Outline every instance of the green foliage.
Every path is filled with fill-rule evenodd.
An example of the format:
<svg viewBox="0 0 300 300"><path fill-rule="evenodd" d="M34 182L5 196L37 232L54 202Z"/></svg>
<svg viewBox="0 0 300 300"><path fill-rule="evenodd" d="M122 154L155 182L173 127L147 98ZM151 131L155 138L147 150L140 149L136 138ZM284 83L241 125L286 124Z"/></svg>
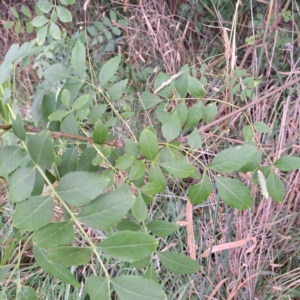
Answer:
<svg viewBox="0 0 300 300"><path fill-rule="evenodd" d="M190 258L182 254L173 252L158 252L158 255L163 265L168 269L175 273L180 274L190 274L198 272L200 269L200 267L198 263Z"/></svg>
<svg viewBox="0 0 300 300"><path fill-rule="evenodd" d="M37 265L46 272L68 284L80 289L81 285L68 267L90 264L94 258L100 266L103 273L86 278L85 288L91 299L110 299L112 287L120 299L168 299L158 281L155 260L159 260L165 269L176 274L192 274L200 271L200 264L183 253L161 251L161 243L170 243L169 237L179 231L179 227L169 220L153 220L149 213L149 205L158 194L164 194L173 182L190 181L188 188L185 192L190 203L200 205L208 200L213 190L227 206L242 210L252 208L252 198L249 189L242 181L239 172L254 172L252 182L258 184L258 170L265 176L267 192L275 201L281 202L285 195L285 187L275 170L290 172L300 167L299 157L283 156L270 165L262 167L263 153L260 145L256 145L253 138L256 133L271 134L272 130L262 121L243 127L243 145L227 147L204 163L192 153L205 146L198 128L201 123L209 123L216 117L218 108L215 102L205 103L207 76L192 76L188 65L183 66L176 75L171 76L163 72L158 73L153 84L154 93L145 90L132 101L135 88L129 87L123 55L114 56L102 64L92 58L88 65L86 57L90 45L103 44L100 53L114 50L114 36L120 36L121 30L114 23L123 21L113 12L87 28L88 35L78 31L73 37L68 37L60 29L59 22L72 22L72 14L64 5L72 5L74 0L60 0L56 5L46 0L40 0L37 5L39 13L30 22L36 29L36 39L21 46L12 45L0 66L1 102L1 125L10 123L7 134L3 135L0 152L0 175L8 181L10 204L13 208L12 217L15 229L26 241L30 241L28 232L32 232L33 254ZM32 107L32 120L35 126L21 117L19 109L10 96L13 92L8 84L13 75L13 69L30 57L34 57L38 76L42 82L36 89ZM244 77L244 70L235 72L235 77L240 78L245 88L239 95L242 102L247 97L253 99L252 91L259 83L251 77ZM139 272L134 275L125 275L118 271L110 270L125 262L143 271L143 278ZM37 293L30 287L18 286L17 299L38 299ZM134 115L132 107L137 104L147 117L149 122L141 122L137 128L130 128L130 122L143 120L138 114ZM63 214L57 218L53 218L55 205L63 209ZM5 277L10 268L9 265L0 267L0 276ZM32 14L24 4L21 9L24 15L31 20ZM100 242L89 235L90 230L102 237ZM11 13L15 19L19 20L19 12L12 8ZM188 133L187 143L180 144L180 138ZM241 91L238 83L234 88L233 94ZM9 143L5 138L10 133Z"/></svg>

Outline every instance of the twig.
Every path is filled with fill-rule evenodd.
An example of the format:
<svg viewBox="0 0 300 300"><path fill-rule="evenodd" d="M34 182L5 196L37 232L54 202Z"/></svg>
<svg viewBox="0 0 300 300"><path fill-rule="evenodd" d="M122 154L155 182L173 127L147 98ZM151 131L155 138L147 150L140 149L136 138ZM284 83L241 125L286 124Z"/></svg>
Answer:
<svg viewBox="0 0 300 300"><path fill-rule="evenodd" d="M90 143L95 143L92 138L76 135L71 134L60 131L58 132L51 131L52 137L55 138L68 138L76 140L83 141ZM105 141L104 144L118 148L124 148L124 144L123 142L113 141ZM24 125L24 129L28 132L32 132L32 133L36 132L40 132L44 130L45 129L38 128L31 125ZM12 125L8 124L10 125L0 125L0 129L6 130L10 130L12 127Z"/></svg>

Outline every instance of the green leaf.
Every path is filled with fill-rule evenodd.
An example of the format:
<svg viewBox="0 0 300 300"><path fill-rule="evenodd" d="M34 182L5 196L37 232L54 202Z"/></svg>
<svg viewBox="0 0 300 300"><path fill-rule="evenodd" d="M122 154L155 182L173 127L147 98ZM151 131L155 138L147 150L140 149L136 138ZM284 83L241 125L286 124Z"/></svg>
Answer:
<svg viewBox="0 0 300 300"><path fill-rule="evenodd" d="M184 161L168 161L170 162L165 162L160 164L164 169L172 175L179 178L187 178L191 176L194 172L194 169L188 162Z"/></svg>
<svg viewBox="0 0 300 300"><path fill-rule="evenodd" d="M58 110L54 112L48 116L48 119L51 121L60 121L70 113L69 111L65 110Z"/></svg>
<svg viewBox="0 0 300 300"><path fill-rule="evenodd" d="M18 20L15 25L15 32L19 35L22 29L22 25L20 20Z"/></svg>
<svg viewBox="0 0 300 300"><path fill-rule="evenodd" d="M87 171L91 172L95 171L95 166L92 165L93 160L95 159L97 155L97 151L93 148L87 148L83 150L78 162L77 171Z"/></svg>
<svg viewBox="0 0 300 300"><path fill-rule="evenodd" d="M48 125L49 121L48 117L54 112L56 104L55 95L54 93L47 93L41 97L41 103L38 104L40 112L36 112L40 115L37 117L42 119L42 125L45 129ZM36 126L38 123L40 121L35 118L35 119ZM41 94L42 95L44 92L41 93ZM35 102L34 106L36 104Z"/></svg>
<svg viewBox="0 0 300 300"><path fill-rule="evenodd" d="M148 214L148 210L144 200L141 195L140 191L139 191L136 197L134 205L133 204L132 211L133 215L137 221L141 222L145 220L147 218Z"/></svg>
<svg viewBox="0 0 300 300"><path fill-rule="evenodd" d="M41 167L45 167L46 168L51 166L54 160L54 151L52 141L51 133L48 131L43 131L34 135L28 136L28 141L27 143L28 151L32 159L35 163Z"/></svg>
<svg viewBox="0 0 300 300"><path fill-rule="evenodd" d="M166 179L164 175L159 167L152 163L150 168L149 175L149 180L150 182L155 181L159 182L161 187L159 191L160 192L162 193L165 192L167 184L167 183Z"/></svg>
<svg viewBox="0 0 300 300"><path fill-rule="evenodd" d="M149 263L150 259L150 256L147 256L145 257L140 260L136 261L132 263L132 266L137 269L142 269L147 267Z"/></svg>
<svg viewBox="0 0 300 300"><path fill-rule="evenodd" d="M18 288L16 300L38 300L38 298L36 292L33 288L25 286L21 286L21 287L19 290Z"/></svg>
<svg viewBox="0 0 300 300"><path fill-rule="evenodd" d="M117 294L121 300L167 300L167 296L162 289L160 285L151 280L135 276L128 275L125 275L110 279Z"/></svg>
<svg viewBox="0 0 300 300"><path fill-rule="evenodd" d="M189 93L195 98L200 98L204 97L205 93L204 87L200 81L193 77L189 76L188 79L188 85Z"/></svg>
<svg viewBox="0 0 300 300"><path fill-rule="evenodd" d="M198 124L203 116L204 107L202 103L203 102L198 102L189 109L187 120L185 127L185 130L191 128L196 125L198 125Z"/></svg>
<svg viewBox="0 0 300 300"><path fill-rule="evenodd" d="M158 120L162 123L163 123L165 119L169 116L169 113L167 111L167 106L165 102L157 106L157 108L155 110L155 114Z"/></svg>
<svg viewBox="0 0 300 300"><path fill-rule="evenodd" d="M59 40L61 37L61 35L60 28L53 22L50 23L49 31L50 35L54 38L53 39Z"/></svg>
<svg viewBox="0 0 300 300"><path fill-rule="evenodd" d="M156 77L154 83L154 90L156 90L159 88L160 88L170 80L171 76L163 72L160 72ZM160 90L158 93L160 96L165 98L168 99L170 98L172 94L172 90L174 86L174 81L172 81Z"/></svg>
<svg viewBox="0 0 300 300"><path fill-rule="evenodd" d="M61 177L70 172L75 172L77 167L78 153L78 149L77 147L73 147L66 150L61 157L61 164L58 168L58 169L60 176Z"/></svg>
<svg viewBox="0 0 300 300"><path fill-rule="evenodd" d="M145 109L149 109L155 106L161 102L164 101L153 94L146 91L141 94L141 100Z"/></svg>
<svg viewBox="0 0 300 300"><path fill-rule="evenodd" d="M140 230L140 226L133 222L127 219L122 219L122 221L117 224L116 227L117 230L120 231L128 230L133 231L138 231Z"/></svg>
<svg viewBox="0 0 300 300"><path fill-rule="evenodd" d="M98 120L95 125L93 133L93 141L99 144L103 144L106 140L108 136L108 131L106 127L102 122L101 120Z"/></svg>
<svg viewBox="0 0 300 300"><path fill-rule="evenodd" d="M152 266L150 266L144 275L143 278L152 280L157 283L159 283L159 279L157 274L156 273L156 272Z"/></svg>
<svg viewBox="0 0 300 300"><path fill-rule="evenodd" d="M109 282L107 278L103 277L89 276L86 280L85 284L86 290L90 298L90 300L100 300L98 299L105 300L110 300L108 286L109 286Z"/></svg>
<svg viewBox="0 0 300 300"><path fill-rule="evenodd" d="M116 72L119 66L121 59L121 55L114 57L107 61L103 66L100 71L99 75L99 79L100 87L103 88L103 87L113 76Z"/></svg>
<svg viewBox="0 0 300 300"><path fill-rule="evenodd" d="M12 71L12 64L8 61L5 60L1 63L0 68L0 84L3 84L9 77Z"/></svg>
<svg viewBox="0 0 300 300"><path fill-rule="evenodd" d="M82 42L78 39L75 45L72 50L71 59L71 65L74 71L82 78L86 69L86 49Z"/></svg>
<svg viewBox="0 0 300 300"><path fill-rule="evenodd" d="M91 124L95 124L99 118L101 118L103 114L106 110L107 109L107 105L105 104L97 104L99 105L94 106L91 111L90 115L88 117L88 123Z"/></svg>
<svg viewBox="0 0 300 300"><path fill-rule="evenodd" d="M11 94L11 90L8 88L4 88L3 98L2 100L2 104L5 105L10 101Z"/></svg>
<svg viewBox="0 0 300 300"><path fill-rule="evenodd" d="M155 236L160 237L166 237L174 233L178 228L178 226L177 225L166 221L160 220L154 220L147 224L147 227Z"/></svg>
<svg viewBox="0 0 300 300"><path fill-rule="evenodd" d="M195 149L197 149L201 147L201 145L202 141L198 131L196 128L191 132L193 133L189 134L188 138L188 142L191 146L192 147Z"/></svg>
<svg viewBox="0 0 300 300"><path fill-rule="evenodd" d="M63 132L75 135L78 135L79 129L77 121L75 116L72 113L68 115L62 120L60 127L60 130Z"/></svg>
<svg viewBox="0 0 300 300"><path fill-rule="evenodd" d="M25 25L27 33L30 34L33 32L33 28L32 23L33 22L29 21L28 22L27 21Z"/></svg>
<svg viewBox="0 0 300 300"><path fill-rule="evenodd" d="M154 133L148 129L144 129L141 134L140 137L139 144L141 152L144 156L150 160L154 160L157 155L159 151L159 146L157 140L157 139Z"/></svg>
<svg viewBox="0 0 300 300"><path fill-rule="evenodd" d="M91 258L92 250L89 248L77 247L63 246L65 247L56 248L50 251L48 255L48 259L50 263L55 263L63 265L69 267L67 266L80 265L87 265Z"/></svg>
<svg viewBox="0 0 300 300"><path fill-rule="evenodd" d="M26 155L26 151L23 149L19 147L9 146L5 146L0 149L0 176L4 176L11 173L12 172L19 167L19 166L23 160Z"/></svg>
<svg viewBox="0 0 300 300"><path fill-rule="evenodd" d="M26 139L26 132L24 128L24 124L22 119L20 115L18 113L15 120L13 120L12 127L12 129L14 133L20 140L25 141Z"/></svg>
<svg viewBox="0 0 300 300"><path fill-rule="evenodd" d="M281 156L274 164L274 166L278 168L281 171L289 172L300 168L300 159L299 157L291 156ZM1 154L0 156L1 158Z"/></svg>
<svg viewBox="0 0 300 300"><path fill-rule="evenodd" d="M14 24L14 22L12 21L7 21L5 22L4 23L3 28L5 29L9 29L13 28Z"/></svg>
<svg viewBox="0 0 300 300"><path fill-rule="evenodd" d="M139 154L139 149L136 143L134 142L130 139L126 139L125 146L126 153L133 156L137 159Z"/></svg>
<svg viewBox="0 0 300 300"><path fill-rule="evenodd" d="M2 282L2 281L5 277L9 271L13 266L14 265L6 265L4 266L0 266L0 282Z"/></svg>
<svg viewBox="0 0 300 300"><path fill-rule="evenodd" d="M211 122L213 120L217 113L217 108L216 103L212 103L208 104L204 109L204 113L203 111L204 117L204 121L207 123Z"/></svg>
<svg viewBox="0 0 300 300"><path fill-rule="evenodd" d="M255 171L252 177L252 182L255 184L259 184L258 179L258 170L260 170L263 174L265 178L269 178L267 177L269 176L271 171L271 167L269 166L263 166L259 168L255 170Z"/></svg>
<svg viewBox="0 0 300 300"><path fill-rule="evenodd" d="M122 261L133 262L139 260L144 257L153 253L157 247L158 243L155 238L145 233L141 232L125 231L121 231L107 238L103 241L97 244L97 248L114 258Z"/></svg>
<svg viewBox="0 0 300 300"><path fill-rule="evenodd" d="M109 228L115 225L122 220L122 219L133 205L136 198L129 192L128 186L124 185L112 192L107 193L99 197L83 208L79 213L77 217L78 221L83 223L92 228L102 230Z"/></svg>
<svg viewBox="0 0 300 300"><path fill-rule="evenodd" d="M64 5L70 5L75 4L75 0L60 0L60 2Z"/></svg>
<svg viewBox="0 0 300 300"><path fill-rule="evenodd" d="M54 203L51 195L46 196L36 196L32 197L27 200L17 204L13 219L14 226L19 229L24 230L33 231L38 229L50 223L53 217Z"/></svg>
<svg viewBox="0 0 300 300"><path fill-rule="evenodd" d="M61 6L57 5L56 8L57 15L58 19L62 22L72 22L72 16L71 12L67 9Z"/></svg>
<svg viewBox="0 0 300 300"><path fill-rule="evenodd" d="M45 182L44 178L40 172L36 169L35 170L35 178L34 187L32 191L31 196L41 195L43 191Z"/></svg>
<svg viewBox="0 0 300 300"><path fill-rule="evenodd" d="M36 16L32 21L32 25L35 27L40 27L44 25L49 22L51 21L47 18L43 16Z"/></svg>
<svg viewBox="0 0 300 300"><path fill-rule="evenodd" d="M70 77L66 66L59 63L57 63L48 67L44 72L45 79L51 83L55 83L59 81L64 80Z"/></svg>
<svg viewBox="0 0 300 300"><path fill-rule="evenodd" d="M88 116L90 112L90 111L89 107L84 107L86 108L83 108L79 110L77 110L76 115L78 121L84 121Z"/></svg>
<svg viewBox="0 0 300 300"><path fill-rule="evenodd" d="M124 154L117 159L115 167L116 168L120 170L125 170L130 167L133 162L135 159L132 155L126 154Z"/></svg>
<svg viewBox="0 0 300 300"><path fill-rule="evenodd" d="M120 100L122 96L123 93L125 92L128 79L125 79L121 81L116 83L108 90L108 94L110 98L111 102L112 101Z"/></svg>
<svg viewBox="0 0 300 300"><path fill-rule="evenodd" d="M183 102L179 103L176 107L176 111L177 111L179 116L181 120L181 126L182 128L185 123L187 119L188 115L188 110L186 105L185 102ZM164 123L163 121L162 123Z"/></svg>
<svg viewBox="0 0 300 300"><path fill-rule="evenodd" d="M140 190L144 193L151 196L155 195L161 190L161 186L160 182L156 181L153 181L146 184L147 185L142 186Z"/></svg>
<svg viewBox="0 0 300 300"><path fill-rule="evenodd" d="M217 156L213 159L208 167L213 170L218 172L227 173L238 171L250 161L253 157L256 151L256 147L248 144L243 144L245 145L239 146L231 147L222 151L216 155Z"/></svg>
<svg viewBox="0 0 300 300"><path fill-rule="evenodd" d="M89 100L90 96L88 94L84 94L86 95L83 95L76 99L72 107L73 112L74 111L80 108L86 104Z"/></svg>
<svg viewBox="0 0 300 300"><path fill-rule="evenodd" d="M197 261L196 261L185 255L180 253L170 252L157 252L158 256L162 264L169 270L177 274L193 274L199 271L200 271L200 266Z"/></svg>
<svg viewBox="0 0 300 300"><path fill-rule="evenodd" d="M15 8L12 6L9 8L12 15L13 16L18 19L19 19L19 15Z"/></svg>
<svg viewBox="0 0 300 300"><path fill-rule="evenodd" d="M71 221L61 221L63 222L59 222L51 223L36 231L35 231L33 239L33 243L38 246L44 248L54 248L65 245L66 244L72 243L72 242L74 238L74 231L73 226Z"/></svg>
<svg viewBox="0 0 300 300"><path fill-rule="evenodd" d="M164 120L162 128L162 132L167 141L168 142L169 142L176 138L180 135L181 129L181 120L179 116L177 111L176 110Z"/></svg>
<svg viewBox="0 0 300 300"><path fill-rule="evenodd" d="M207 200L208 196L211 194L212 190L212 185L207 174L206 175L206 171L203 175L201 182L197 184L191 186L188 193L189 199L192 204L200 204Z"/></svg>
<svg viewBox="0 0 300 300"><path fill-rule="evenodd" d="M241 172L245 173L253 171L258 168L261 164L262 158L262 151L257 151L249 162L240 169Z"/></svg>
<svg viewBox="0 0 300 300"><path fill-rule="evenodd" d="M248 209L251 207L252 203L252 199L250 191L240 182L236 180L219 176L214 176L214 177L216 184L220 197L227 205L231 206L240 210Z"/></svg>
<svg viewBox="0 0 300 300"><path fill-rule="evenodd" d="M60 264L52 263L49 262L47 258L48 254L48 252L44 249L42 249L36 246L33 247L33 252L35 259L37 263L43 270L56 278L60 279L61 280L78 288L82 287L81 286L80 283L76 280L70 271L64 266Z"/></svg>
<svg viewBox="0 0 300 300"><path fill-rule="evenodd" d="M140 178L144 175L146 167L144 162L140 160L137 160L132 166L130 170L129 177L130 180L135 180Z"/></svg>
<svg viewBox="0 0 300 300"><path fill-rule="evenodd" d="M56 189L57 194L64 201L70 205L75 206L80 206L88 203L92 200L96 198L99 194L103 192L108 185L109 181L107 177L100 174L91 173L83 171L79 171L75 172L69 173L62 177Z"/></svg>
<svg viewBox="0 0 300 300"><path fill-rule="evenodd" d="M254 132L253 132L252 128L248 125L247 125L245 126L244 126L242 130L244 138L246 142L250 142L252 140Z"/></svg>
<svg viewBox="0 0 300 300"><path fill-rule="evenodd" d="M271 169L271 171L268 177L267 178L267 183L266 181L267 187L267 189L269 194L274 200L281 203L285 195L285 188L283 183L275 173Z"/></svg>
<svg viewBox="0 0 300 300"><path fill-rule="evenodd" d="M30 196L33 190L35 181L35 169L31 168L20 168L18 169L8 176L9 192L9 200L12 202L19 202L23 200L24 200Z"/></svg>
<svg viewBox="0 0 300 300"><path fill-rule="evenodd" d="M39 0L38 5L38 6L41 11L45 13L49 13L52 8L53 8L53 4L47 0Z"/></svg>
<svg viewBox="0 0 300 300"><path fill-rule="evenodd" d="M5 55L4 61L10 62L11 63L15 60L20 57L19 52L20 54L20 49L18 44L12 44L9 49ZM10 86L5 87L8 88L10 88Z"/></svg>
<svg viewBox="0 0 300 300"><path fill-rule="evenodd" d="M175 84L176 90L180 95L183 98L185 98L188 90L188 78L190 74L189 67L186 63L179 71L180 72L182 72L180 76L177 79L176 77Z"/></svg>
<svg viewBox="0 0 300 300"><path fill-rule="evenodd" d="M272 131L265 123L261 122L255 122L253 125L253 126L257 132L264 133L271 133Z"/></svg>
<svg viewBox="0 0 300 300"><path fill-rule="evenodd" d="M39 46L43 45L46 39L48 30L48 25L41 27L38 29L37 36L37 43ZM46 75L47 69L44 73L45 79L46 77Z"/></svg>

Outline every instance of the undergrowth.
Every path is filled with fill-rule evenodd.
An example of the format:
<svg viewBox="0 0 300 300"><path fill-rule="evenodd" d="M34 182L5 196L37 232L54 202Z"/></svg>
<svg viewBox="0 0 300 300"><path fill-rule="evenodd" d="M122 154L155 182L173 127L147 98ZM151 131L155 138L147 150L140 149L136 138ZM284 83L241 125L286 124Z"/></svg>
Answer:
<svg viewBox="0 0 300 300"><path fill-rule="evenodd" d="M0 259L1 299L155 299L296 299L300 297L299 276L299 117L300 113L299 88L299 4L295 1L242 1L164 1L84 2L68 0L40 2L1 4L2 39L0 76L1 90L1 138L0 161L1 189L1 255Z"/></svg>

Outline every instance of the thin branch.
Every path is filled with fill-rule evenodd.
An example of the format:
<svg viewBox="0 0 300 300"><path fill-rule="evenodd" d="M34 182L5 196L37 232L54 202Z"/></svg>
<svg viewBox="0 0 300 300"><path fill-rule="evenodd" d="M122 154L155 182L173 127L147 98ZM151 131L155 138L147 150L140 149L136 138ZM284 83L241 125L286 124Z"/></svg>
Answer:
<svg viewBox="0 0 300 300"><path fill-rule="evenodd" d="M52 137L55 138L68 138L76 140L83 141L90 143L95 143L92 138L76 135L71 134L60 131L58 132L51 131ZM113 141L105 141L104 144L118 148L124 148L124 144L123 142ZM27 132L31 132L32 133L36 132L40 132L44 130L45 129L38 128L31 125L25 125L24 128ZM0 125L0 129L6 130L10 130L12 127L12 125L8 124L10 125Z"/></svg>

